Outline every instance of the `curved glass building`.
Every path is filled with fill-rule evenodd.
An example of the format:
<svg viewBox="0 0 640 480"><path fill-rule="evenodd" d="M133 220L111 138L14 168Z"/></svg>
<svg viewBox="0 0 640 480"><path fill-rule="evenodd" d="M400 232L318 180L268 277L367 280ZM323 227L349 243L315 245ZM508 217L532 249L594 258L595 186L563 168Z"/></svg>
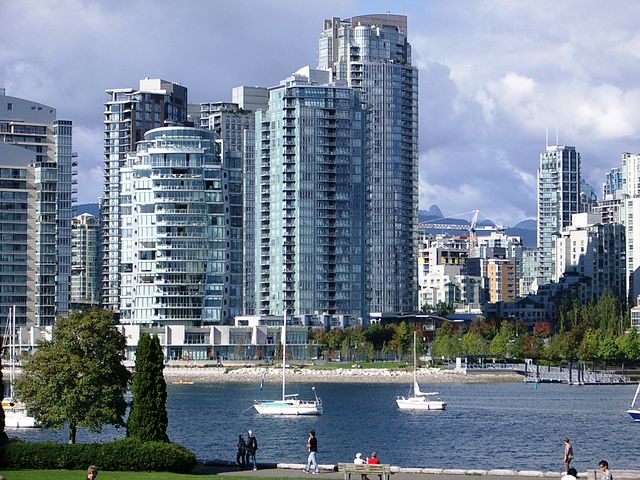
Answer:
<svg viewBox="0 0 640 480"><path fill-rule="evenodd" d="M241 284L235 285L230 276L236 270L241 271L241 194L232 197L229 193L241 189L241 165L238 160L225 165L220 142L214 139L215 132L185 127L168 127L150 130L139 143L135 155L130 155L121 171L121 250L122 254L120 311L122 323L170 325L228 324L232 317L231 304L241 305Z"/></svg>

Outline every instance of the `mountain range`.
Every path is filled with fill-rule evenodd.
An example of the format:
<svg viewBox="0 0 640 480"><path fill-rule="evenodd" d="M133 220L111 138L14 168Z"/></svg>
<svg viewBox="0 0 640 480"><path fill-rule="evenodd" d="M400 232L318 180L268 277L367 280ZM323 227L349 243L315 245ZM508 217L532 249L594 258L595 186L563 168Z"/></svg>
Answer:
<svg viewBox="0 0 640 480"><path fill-rule="evenodd" d="M430 222L449 225L460 225L460 229L447 230L447 232L454 234L461 234L466 233L470 224L470 220L456 218L446 217L437 205L431 205L428 210L419 210L419 223ZM536 220L532 219L526 219L512 227L508 227L505 231L508 235L521 236L524 246L532 248L536 246ZM495 226L496 224L489 220L482 220L477 222L477 226ZM429 233L442 233L442 230L434 229L425 229Z"/></svg>

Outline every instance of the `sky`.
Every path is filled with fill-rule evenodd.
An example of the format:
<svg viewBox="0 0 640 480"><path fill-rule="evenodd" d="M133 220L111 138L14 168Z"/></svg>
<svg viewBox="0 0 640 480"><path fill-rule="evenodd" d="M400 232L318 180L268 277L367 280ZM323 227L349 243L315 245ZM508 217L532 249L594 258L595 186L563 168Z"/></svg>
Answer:
<svg viewBox="0 0 640 480"><path fill-rule="evenodd" d="M548 135L549 144L558 144L575 146L582 156L582 174L600 196L606 172L619 165L622 152L640 153L640 31L637 27L640 3L632 0L456 0L406 1L306 0L112 0L108 1L64 0L0 0L0 84L8 95L36 101L57 109L58 118L74 121L74 151L78 153L78 203L95 203L103 189L102 122L106 88L137 87L140 79L147 77L177 81L188 88L189 102L230 101L232 86L273 86L304 65L316 66L318 41L324 19L387 12L407 15L413 63L419 70L420 209L437 204L444 213L469 219L472 209L506 227L536 216L536 169Z"/></svg>

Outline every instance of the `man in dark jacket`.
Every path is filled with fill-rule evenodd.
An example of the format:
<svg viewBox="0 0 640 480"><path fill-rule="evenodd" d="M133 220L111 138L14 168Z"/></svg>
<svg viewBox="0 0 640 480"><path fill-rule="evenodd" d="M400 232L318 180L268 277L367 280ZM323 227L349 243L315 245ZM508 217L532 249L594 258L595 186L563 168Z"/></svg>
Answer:
<svg viewBox="0 0 640 480"><path fill-rule="evenodd" d="M314 468L313 474L318 474L319 472L316 456L318 449L317 444L317 440L316 436L315 431L310 431L309 437L307 441L307 448L309 453L305 470L306 473L309 473L311 464Z"/></svg>
<svg viewBox="0 0 640 480"><path fill-rule="evenodd" d="M257 470L257 467L255 455L258 448L258 444L256 438L251 430L248 431L248 436L246 450L246 465L248 466L251 459L253 463L253 471Z"/></svg>

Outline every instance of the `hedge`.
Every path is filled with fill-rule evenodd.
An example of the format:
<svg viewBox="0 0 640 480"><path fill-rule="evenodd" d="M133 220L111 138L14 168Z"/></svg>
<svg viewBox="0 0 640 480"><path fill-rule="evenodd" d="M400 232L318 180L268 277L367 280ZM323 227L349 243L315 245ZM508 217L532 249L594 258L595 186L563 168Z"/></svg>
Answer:
<svg viewBox="0 0 640 480"><path fill-rule="evenodd" d="M68 444L52 442L29 442L13 439L0 446L0 467L12 469L55 469L84 470L90 465L95 465L102 470L117 471L160 471L180 473L190 472L197 463L194 453L179 445L165 442L142 442L137 440L125 439L102 443L88 444Z"/></svg>

